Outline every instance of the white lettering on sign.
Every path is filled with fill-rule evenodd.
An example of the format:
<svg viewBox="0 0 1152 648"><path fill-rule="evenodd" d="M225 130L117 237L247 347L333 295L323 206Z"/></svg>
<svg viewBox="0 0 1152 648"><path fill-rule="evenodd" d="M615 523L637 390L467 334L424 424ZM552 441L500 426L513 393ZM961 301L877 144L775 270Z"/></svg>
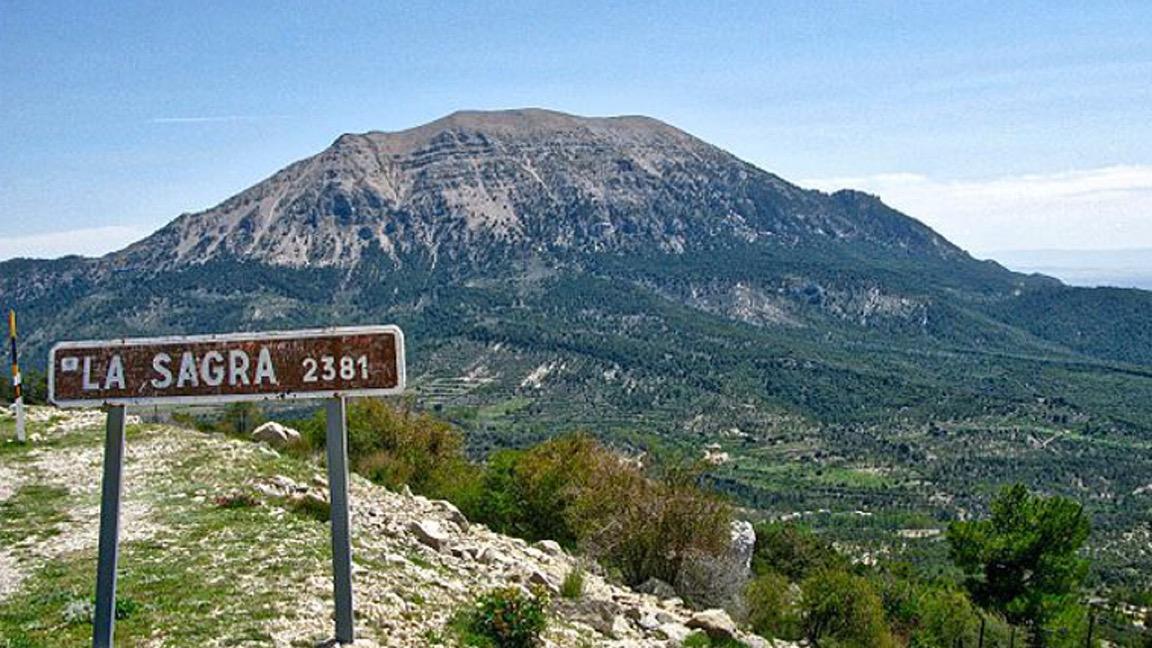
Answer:
<svg viewBox="0 0 1152 648"><path fill-rule="evenodd" d="M113 355L110 361L104 385L104 389L125 389L125 382L123 362L119 355Z"/></svg>
<svg viewBox="0 0 1152 648"><path fill-rule="evenodd" d="M83 362L82 387L84 391L97 391L100 389L100 385L92 381L91 376L91 372L92 358L85 356Z"/></svg>
<svg viewBox="0 0 1152 648"><path fill-rule="evenodd" d="M250 385L247 374L249 366L249 359L247 354L240 350L230 350L229 355L230 376L229 381L229 385Z"/></svg>
<svg viewBox="0 0 1152 648"><path fill-rule="evenodd" d="M278 384L270 353L266 347L262 347L259 353L255 381L258 386L266 380L272 385Z"/></svg>
<svg viewBox="0 0 1152 648"><path fill-rule="evenodd" d="M212 350L205 353L201 363L201 373L203 377L204 383L210 386L218 386L222 384L225 376L224 359L222 355L217 351Z"/></svg>
<svg viewBox="0 0 1152 648"><path fill-rule="evenodd" d="M365 354L358 357L348 356L343 356L338 360L333 356L324 355L317 359L310 357L306 358L301 362L304 370L303 382L310 383L335 380L338 375L341 380L350 381L358 378L367 379L369 375L369 360Z"/></svg>
<svg viewBox="0 0 1152 648"><path fill-rule="evenodd" d="M274 386L279 384L272 356L267 348L263 347L258 352L254 370L250 356L243 350L227 350L227 358L218 350L208 350L199 359L191 350L181 353L178 369L174 378L172 366L173 358L167 353L159 352L152 359L151 365L154 375L149 381L153 388L162 389L172 387L197 387L202 384L213 387L222 386L226 381L229 386L264 385ZM88 392L126 388L125 368L121 356L113 355L109 361L103 377L93 375L93 357L73 358L66 358L67 365L74 366L82 364L82 389ZM354 378L352 358L346 357L341 360L340 376L347 380ZM325 380L333 380L337 374L335 359L325 355ZM367 379L367 358L362 356L359 360L363 367L362 376ZM304 362L312 361L312 372L315 373L315 361L310 358ZM305 377L306 382L316 381L315 377Z"/></svg>
<svg viewBox="0 0 1152 648"><path fill-rule="evenodd" d="M161 389L166 388L171 386L173 379L172 373L170 368L171 356L166 353L159 353L154 356L152 364L153 370L159 377L151 379L151 383L154 388Z"/></svg>

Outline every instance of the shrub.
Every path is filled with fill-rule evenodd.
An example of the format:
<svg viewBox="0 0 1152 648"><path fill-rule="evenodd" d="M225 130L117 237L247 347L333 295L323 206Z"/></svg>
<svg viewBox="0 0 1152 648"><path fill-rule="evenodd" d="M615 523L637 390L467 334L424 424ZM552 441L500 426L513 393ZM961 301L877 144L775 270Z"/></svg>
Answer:
<svg viewBox="0 0 1152 648"><path fill-rule="evenodd" d="M547 619L546 609L548 604L547 595L537 589L528 595L518 588L511 587L493 590L480 596L471 610L464 615L461 629L462 639L465 645L480 646L491 646L495 648L530 648L541 644L541 636L546 627Z"/></svg>
<svg viewBox="0 0 1152 648"><path fill-rule="evenodd" d="M896 645L885 622L881 600L869 582L864 578L842 570L820 569L809 576L801 583L802 597L802 620L804 635L813 646L866 646L880 648Z"/></svg>
<svg viewBox="0 0 1152 648"><path fill-rule="evenodd" d="M727 548L731 508L717 496L699 487L696 471L678 466L664 471L661 480L647 477L641 467L627 461L586 434L565 435L523 451L507 451L494 454L485 472L479 494L463 512L500 532L531 540L552 539L571 549L580 548L633 586L653 577L673 583L685 558L695 553L715 554Z"/></svg>
<svg viewBox="0 0 1152 648"><path fill-rule="evenodd" d="M479 470L467 461L463 452L463 438L447 423L426 414L415 414L409 410L398 410L378 399L360 399L349 403L347 414L348 454L352 469L366 478L394 489L406 484L416 493L436 498L448 499L465 509L464 501L474 497ZM325 427L322 412L312 419L299 423L304 447L322 449L325 445Z"/></svg>
<svg viewBox="0 0 1152 648"><path fill-rule="evenodd" d="M980 620L978 613L965 593L955 589L940 587L929 587L921 591L916 604L916 628L911 634L909 645L918 648L950 648L957 645L974 645L978 639Z"/></svg>
<svg viewBox="0 0 1152 648"><path fill-rule="evenodd" d="M748 612L748 622L754 631L761 635L794 640L800 637L800 621L788 579L783 574L767 573L755 577L748 585L745 591L745 602Z"/></svg>
<svg viewBox="0 0 1152 648"><path fill-rule="evenodd" d="M616 456L587 435L573 434L554 439L524 451L503 451L492 456L483 479L483 497L473 515L499 531L532 541L551 539L571 549L577 544L580 535L573 526L572 513L577 500L587 490L597 466L608 461L616 461Z"/></svg>
<svg viewBox="0 0 1152 648"><path fill-rule="evenodd" d="M575 500L569 513L570 525L575 529L581 545L590 555L619 570L625 583L633 586L652 578L675 583L685 560L691 556L720 554L728 547L732 508L715 494L698 486L698 474L693 468L674 466L664 471L660 479L649 479L637 466L602 448L586 486Z"/></svg>
<svg viewBox="0 0 1152 648"><path fill-rule="evenodd" d="M205 431L215 432L238 435L248 435L257 427L266 421L262 409L257 402L235 402L227 405L219 417L206 426L198 426Z"/></svg>
<svg viewBox="0 0 1152 648"><path fill-rule="evenodd" d="M753 570L755 574L778 573L798 582L819 569L841 569L847 567L848 561L828 542L816 535L806 527L788 523L769 522L756 525L756 541L753 558Z"/></svg>
<svg viewBox="0 0 1152 648"><path fill-rule="evenodd" d="M584 571L581 566L575 565L566 575L561 585L560 593L563 598L570 599L577 599L582 596L584 587Z"/></svg>

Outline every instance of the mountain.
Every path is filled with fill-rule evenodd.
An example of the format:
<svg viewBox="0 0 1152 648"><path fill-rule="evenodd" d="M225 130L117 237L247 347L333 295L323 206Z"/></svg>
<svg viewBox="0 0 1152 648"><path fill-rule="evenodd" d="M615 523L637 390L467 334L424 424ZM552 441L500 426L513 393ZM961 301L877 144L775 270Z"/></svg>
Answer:
<svg viewBox="0 0 1152 648"><path fill-rule="evenodd" d="M476 453L580 427L648 450L689 448L719 440L735 459L715 469L716 483L764 510L897 510L945 520L971 511L994 485L1017 479L1075 496L1098 509L1120 575L1132 530L1152 519L1152 469L1138 461L1152 441L1152 292L1078 288L974 259L928 227L865 193L807 191L660 121L644 117L587 118L540 110L457 113L409 131L342 135L322 153L295 163L206 212L182 215L147 239L99 259L15 260L0 264L0 303L20 310L33 363L58 339L384 322L400 323L407 331L413 397L466 428Z"/></svg>

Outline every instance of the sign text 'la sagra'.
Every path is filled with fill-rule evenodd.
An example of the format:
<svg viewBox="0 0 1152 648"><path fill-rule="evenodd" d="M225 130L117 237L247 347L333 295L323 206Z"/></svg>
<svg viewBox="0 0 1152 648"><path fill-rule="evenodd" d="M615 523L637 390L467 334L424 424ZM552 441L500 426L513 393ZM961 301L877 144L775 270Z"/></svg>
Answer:
<svg viewBox="0 0 1152 648"><path fill-rule="evenodd" d="M60 343L51 350L49 383L50 401L62 406L88 406L104 404L144 404L262 400L272 398L322 398L337 395L379 395L402 392L404 384L403 336L397 327L377 326L298 331Z"/></svg>

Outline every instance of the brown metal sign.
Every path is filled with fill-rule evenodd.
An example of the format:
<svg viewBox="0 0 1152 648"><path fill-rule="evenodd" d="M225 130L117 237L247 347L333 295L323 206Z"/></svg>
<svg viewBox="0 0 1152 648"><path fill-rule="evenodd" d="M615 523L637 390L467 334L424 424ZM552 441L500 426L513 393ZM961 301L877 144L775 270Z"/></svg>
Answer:
<svg viewBox="0 0 1152 648"><path fill-rule="evenodd" d="M74 342L62 342L51 349L49 363L49 399L60 407L83 407L105 405L180 403L313 398L394 394L404 390L405 372L403 334L397 326L370 326L314 330Z"/></svg>

